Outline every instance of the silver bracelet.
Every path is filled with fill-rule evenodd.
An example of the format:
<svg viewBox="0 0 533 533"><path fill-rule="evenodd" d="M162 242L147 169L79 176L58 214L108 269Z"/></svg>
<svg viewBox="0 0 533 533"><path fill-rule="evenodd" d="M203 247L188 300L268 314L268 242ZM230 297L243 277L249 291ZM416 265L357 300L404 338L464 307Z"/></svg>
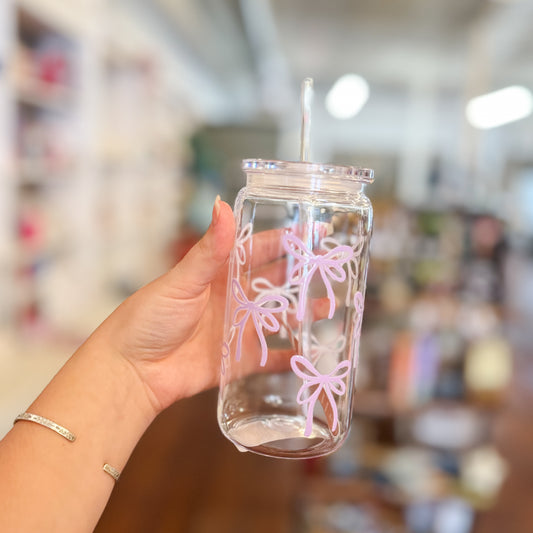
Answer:
<svg viewBox="0 0 533 533"><path fill-rule="evenodd" d="M26 412L19 415L15 418L14 423L21 421L27 421L36 423L54 431L72 443L77 439L75 435L67 429L52 421L42 416ZM121 473L116 469L107 463L103 465L103 470L108 474L117 482Z"/></svg>
<svg viewBox="0 0 533 533"><path fill-rule="evenodd" d="M44 417L30 413L26 412L19 415L15 418L14 423L21 421L28 421L33 422L48 428L54 431L69 441L74 442L76 438L74 434L67 429Z"/></svg>
<svg viewBox="0 0 533 533"><path fill-rule="evenodd" d="M116 481L118 481L120 476L120 472L109 464L105 463L103 466L103 470L107 473Z"/></svg>

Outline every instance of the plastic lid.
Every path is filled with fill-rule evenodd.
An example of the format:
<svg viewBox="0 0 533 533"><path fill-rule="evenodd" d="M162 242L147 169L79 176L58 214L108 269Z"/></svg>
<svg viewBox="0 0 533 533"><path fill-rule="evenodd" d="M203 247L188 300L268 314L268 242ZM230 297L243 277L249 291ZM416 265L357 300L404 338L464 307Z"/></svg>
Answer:
<svg viewBox="0 0 533 533"><path fill-rule="evenodd" d="M309 174L345 178L366 183L372 183L374 180L374 173L372 169L368 169L352 166L346 166L307 162L254 159L246 159L242 161L242 169L246 172L260 172L282 174L295 174L304 175Z"/></svg>

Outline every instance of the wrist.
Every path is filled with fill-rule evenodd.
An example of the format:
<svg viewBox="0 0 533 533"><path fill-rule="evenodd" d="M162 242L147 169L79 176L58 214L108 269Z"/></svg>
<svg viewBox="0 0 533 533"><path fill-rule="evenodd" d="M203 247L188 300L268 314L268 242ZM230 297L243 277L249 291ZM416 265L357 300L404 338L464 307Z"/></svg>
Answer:
<svg viewBox="0 0 533 533"><path fill-rule="evenodd" d="M98 329L80 347L74 355L72 359L73 364L79 364L80 368L85 368L89 374L98 374L98 381L102 380L101 386L105 387L105 396L109 396L116 412L123 416L127 415L136 419L139 426L149 426L161 410L157 401L150 388L146 385L134 363L122 354L119 350L115 349L112 342L108 342L105 333L101 335Z"/></svg>
<svg viewBox="0 0 533 533"><path fill-rule="evenodd" d="M103 464L107 462L122 470L135 446L157 414L144 386L132 365L117 354L98 336L92 336L79 348L30 407L28 411L52 419L65 426L77 436L73 445L77 450L78 460L84 458L82 462L92 464L89 470L93 472L99 472Z"/></svg>
<svg viewBox="0 0 533 533"><path fill-rule="evenodd" d="M87 524L87 531L93 530L114 485L108 470L103 469L106 464L121 472L138 441L157 414L135 369L108 346L103 336L94 335L83 344L56 375L27 411L45 418L75 435L75 439L70 441L41 424L24 421L17 423L2 442L3 452L0 456L0 466L7 484L11 482L15 496L18 490L22 501L33 501L39 512L39 531L72 531L72 524ZM0 529L17 514L18 506L9 504L9 512L0 517ZM23 519L19 518L21 530L35 531L34 517L29 515ZM47 501L49 493L54 494L53 504Z"/></svg>

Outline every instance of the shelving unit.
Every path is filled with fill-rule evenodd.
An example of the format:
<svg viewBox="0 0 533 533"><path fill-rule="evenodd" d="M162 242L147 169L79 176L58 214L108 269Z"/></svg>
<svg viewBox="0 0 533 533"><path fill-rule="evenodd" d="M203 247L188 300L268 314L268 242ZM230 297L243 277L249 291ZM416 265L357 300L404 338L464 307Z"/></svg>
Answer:
<svg viewBox="0 0 533 533"><path fill-rule="evenodd" d="M198 114L212 91L198 84L197 91L186 90L189 64L152 26L148 26L133 6L102 0L1 0L0 5L0 368L0 436L12 427L13 414L24 409L80 343L129 292L167 269L172 259L169 245L179 232L183 213L183 175L187 164L186 141L200 119Z"/></svg>
<svg viewBox="0 0 533 533"><path fill-rule="evenodd" d="M125 289L135 289L148 277L161 272L161 251L167 247L173 232L181 224L182 214L179 208L181 199L179 186L183 171L183 157L180 140L188 133L175 118L179 116L178 110L168 95L163 94L157 64L150 58L115 48L106 54L103 63L102 90L107 95L103 102L99 154L100 168L99 177L95 183L102 239L98 245L109 281L122 284Z"/></svg>
<svg viewBox="0 0 533 533"><path fill-rule="evenodd" d="M75 91L79 89L76 70L79 52L74 41L21 7L15 7L16 38L11 75L15 113L14 137L16 141L14 154L17 195L15 228L17 245L16 279L19 292L15 314L16 323L23 328L41 327L47 320L54 297L46 294L46 282L70 255L74 248L75 236L66 222L68 215L69 190L79 178L79 149L75 141L80 111Z"/></svg>
<svg viewBox="0 0 533 533"><path fill-rule="evenodd" d="M4 117L0 121L0 293L2 297L0 301L0 321L8 321L10 317L10 310L14 302L14 294L12 288L14 236L12 230L12 221L14 204L13 169L10 146L14 108L12 104L11 86L8 80L8 70L10 53L13 40L14 25L11 10L11 3L8 1L0 3L0 117Z"/></svg>
<svg viewBox="0 0 533 533"><path fill-rule="evenodd" d="M196 120L166 72L176 70L171 54L163 53L156 35L143 35L133 18L119 7L78 0L71 6L58 0L8 0L0 5L0 112L0 165L0 278L2 297L0 304L0 328L48 336L66 333L82 339L125 295L169 267L168 246L178 231L182 216L180 185L187 155L181 148Z"/></svg>
<svg viewBox="0 0 533 533"><path fill-rule="evenodd" d="M492 429L502 409L505 391L512 379L512 356L510 344L503 336L502 298L493 272L500 268L503 234L500 220L492 216L430 210L409 210L391 201L376 202L376 223L368 282L353 426L350 438L340 451L327 458L312 475L315 485L321 488L331 482L343 488L338 499L331 501L332 488L309 493L304 513L325 521L337 511L347 513L355 523L381 518L382 523L369 530L426 532L436 530L437 521L456 520L458 532L473 531L474 520L492 504L506 472L506 460L494 444ZM405 525L406 529L390 526L390 511ZM356 492L366 486L371 488L369 494L361 495ZM480 262L484 263L482 272L471 270Z"/></svg>

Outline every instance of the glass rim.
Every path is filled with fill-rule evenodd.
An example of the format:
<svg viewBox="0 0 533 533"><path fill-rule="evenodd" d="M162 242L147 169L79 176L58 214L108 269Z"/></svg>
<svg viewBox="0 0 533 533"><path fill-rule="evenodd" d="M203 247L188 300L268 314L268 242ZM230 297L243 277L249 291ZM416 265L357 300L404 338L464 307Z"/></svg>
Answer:
<svg viewBox="0 0 533 533"><path fill-rule="evenodd" d="M300 161L292 161L257 159L243 159L241 167L245 172L255 172L262 173L264 172L282 174L305 174L320 175L326 177L338 177L345 178L366 183L372 183L374 180L374 170L355 166L348 166L329 164Z"/></svg>

